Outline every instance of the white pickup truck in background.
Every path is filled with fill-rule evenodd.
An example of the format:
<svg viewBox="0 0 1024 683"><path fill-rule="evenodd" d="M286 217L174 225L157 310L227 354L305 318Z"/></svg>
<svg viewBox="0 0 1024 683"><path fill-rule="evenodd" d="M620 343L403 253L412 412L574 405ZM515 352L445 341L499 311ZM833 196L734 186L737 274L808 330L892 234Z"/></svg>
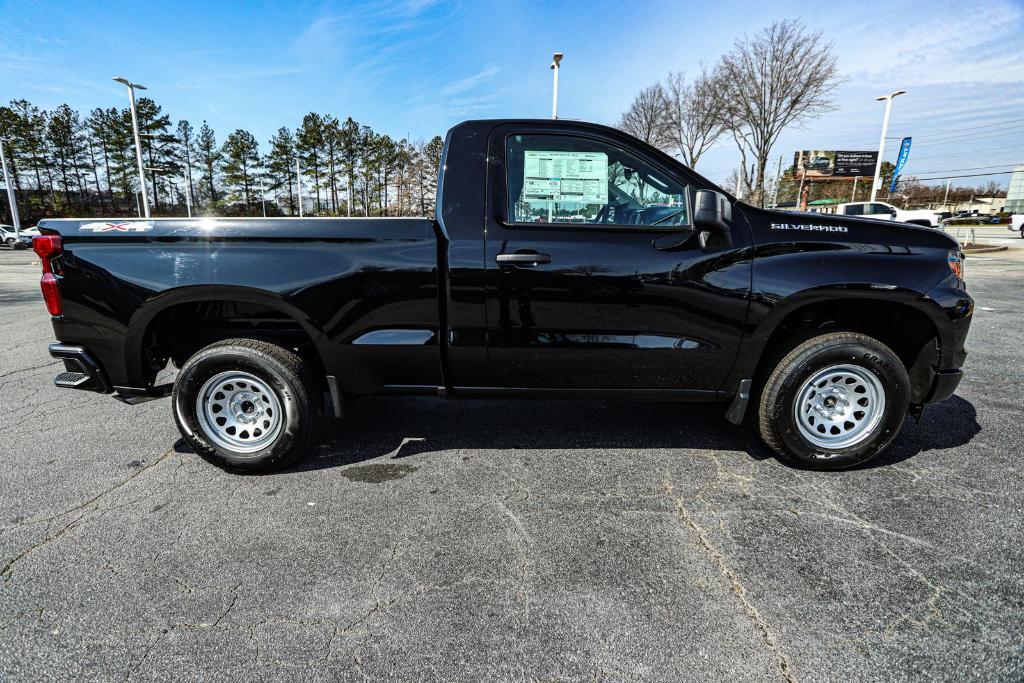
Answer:
<svg viewBox="0 0 1024 683"><path fill-rule="evenodd" d="M888 203L877 202L853 202L836 205L836 213L841 215L870 217L877 218L888 218L892 220L931 227L940 227L942 214L937 211L927 209L913 210L906 210L900 209Z"/></svg>
<svg viewBox="0 0 1024 683"><path fill-rule="evenodd" d="M1024 238L1024 214L1016 214L1011 216L1010 223L1010 229L1019 233L1022 238Z"/></svg>

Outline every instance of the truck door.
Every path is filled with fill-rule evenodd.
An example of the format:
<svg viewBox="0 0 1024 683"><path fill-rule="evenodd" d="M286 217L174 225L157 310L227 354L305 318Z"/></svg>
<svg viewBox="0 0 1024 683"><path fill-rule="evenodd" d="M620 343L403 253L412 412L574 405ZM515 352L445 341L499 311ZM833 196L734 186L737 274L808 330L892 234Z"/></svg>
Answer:
<svg viewBox="0 0 1024 683"><path fill-rule="evenodd" d="M602 127L541 124L500 126L492 131L488 149L488 207L485 213L486 322L488 357L504 387L543 389L656 390L710 395L720 388L736 356L746 316L751 279L750 233L737 211L730 247L706 245L691 224L693 192L713 187L672 160Z"/></svg>

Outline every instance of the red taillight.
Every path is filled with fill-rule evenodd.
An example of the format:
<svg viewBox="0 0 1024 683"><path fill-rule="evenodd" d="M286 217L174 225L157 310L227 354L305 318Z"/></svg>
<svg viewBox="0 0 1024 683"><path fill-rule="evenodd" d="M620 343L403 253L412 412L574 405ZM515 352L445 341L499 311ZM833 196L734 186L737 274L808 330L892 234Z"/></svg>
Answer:
<svg viewBox="0 0 1024 683"><path fill-rule="evenodd" d="M51 316L62 316L62 302L59 287L59 283L56 277L53 273L48 272L43 274L41 281L41 288L44 300Z"/></svg>
<svg viewBox="0 0 1024 683"><path fill-rule="evenodd" d="M51 272L50 260L58 256L62 253L62 244L61 237L56 235L41 235L33 238L33 250L40 258L42 262L44 272Z"/></svg>
<svg viewBox="0 0 1024 683"><path fill-rule="evenodd" d="M957 252L950 251L948 254L947 261L951 270L959 279L964 280L964 263L962 254Z"/></svg>
<svg viewBox="0 0 1024 683"><path fill-rule="evenodd" d="M41 235L33 238L33 249L40 259L43 273L40 284L44 300L51 316L62 316L62 303L59 286L59 280L53 272L52 260L62 254L62 242L60 236L54 235Z"/></svg>

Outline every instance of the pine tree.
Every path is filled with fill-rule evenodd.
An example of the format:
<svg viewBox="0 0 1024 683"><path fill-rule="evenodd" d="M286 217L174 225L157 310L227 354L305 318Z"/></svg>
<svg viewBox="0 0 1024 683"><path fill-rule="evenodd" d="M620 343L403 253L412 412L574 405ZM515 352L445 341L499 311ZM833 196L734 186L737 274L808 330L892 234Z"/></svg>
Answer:
<svg viewBox="0 0 1024 683"><path fill-rule="evenodd" d="M209 191L209 205L217 201L216 178L221 160L221 154L220 149L217 145L214 132L204 120L197 137L196 146L199 164L202 168L202 181Z"/></svg>
<svg viewBox="0 0 1024 683"><path fill-rule="evenodd" d="M160 211L161 186L170 194L171 179L180 172L175 153L175 139L170 133L171 117L162 113L162 108L151 99L145 97L139 99L136 104L136 110L142 143L145 164L148 168L160 170L149 171L153 206L155 210Z"/></svg>
<svg viewBox="0 0 1024 683"><path fill-rule="evenodd" d="M62 104L52 113L47 126L47 141L49 142L53 157L60 173L62 188L67 205L71 206L72 202L71 195L73 186L81 195L80 158L80 122L78 113L70 108L67 104Z"/></svg>
<svg viewBox="0 0 1024 683"><path fill-rule="evenodd" d="M271 149L265 159L264 165L268 173L271 191L278 191L285 186L287 186L288 203L292 214L296 214L296 206L293 191L293 162L296 153L294 136L288 128L282 126L270 140Z"/></svg>
<svg viewBox="0 0 1024 683"><path fill-rule="evenodd" d="M338 200L337 181L340 170L339 162L341 153L342 133L338 119L327 114L324 118L323 135L324 150L328 187L330 188L331 206L334 213L338 213Z"/></svg>
<svg viewBox="0 0 1024 683"><path fill-rule="evenodd" d="M250 206L251 188L259 161L258 143L253 135L247 131L239 129L229 135L222 148L221 152L224 160L223 165L223 177L226 186L233 191L231 198L237 197L241 199L247 210Z"/></svg>
<svg viewBox="0 0 1024 683"><path fill-rule="evenodd" d="M316 197L316 211L320 210L321 205L320 196L320 181L322 150L324 142L323 129L324 121L320 114L310 113L305 116L296 136L297 150L302 161L304 175L312 174L314 181L314 186Z"/></svg>
<svg viewBox="0 0 1024 683"><path fill-rule="evenodd" d="M341 162L346 176L346 215L351 217L353 203L354 191L353 187L359 161L360 125L349 116L341 127L340 138Z"/></svg>
<svg viewBox="0 0 1024 683"><path fill-rule="evenodd" d="M194 129L188 120L184 119L178 122L176 129L177 137L180 148L180 158L185 170L185 177L190 200L193 205L197 204L195 188L193 178L194 147L196 142Z"/></svg>

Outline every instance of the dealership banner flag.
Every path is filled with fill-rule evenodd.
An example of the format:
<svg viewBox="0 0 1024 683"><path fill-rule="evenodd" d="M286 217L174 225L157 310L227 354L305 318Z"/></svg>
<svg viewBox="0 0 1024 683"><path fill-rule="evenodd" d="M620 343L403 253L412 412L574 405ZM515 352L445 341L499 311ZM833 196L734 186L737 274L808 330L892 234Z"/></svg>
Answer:
<svg viewBox="0 0 1024 683"><path fill-rule="evenodd" d="M895 192L898 177L905 165L909 156L912 138L911 137L907 137L902 140L901 148L893 174L889 191L890 193Z"/></svg>

